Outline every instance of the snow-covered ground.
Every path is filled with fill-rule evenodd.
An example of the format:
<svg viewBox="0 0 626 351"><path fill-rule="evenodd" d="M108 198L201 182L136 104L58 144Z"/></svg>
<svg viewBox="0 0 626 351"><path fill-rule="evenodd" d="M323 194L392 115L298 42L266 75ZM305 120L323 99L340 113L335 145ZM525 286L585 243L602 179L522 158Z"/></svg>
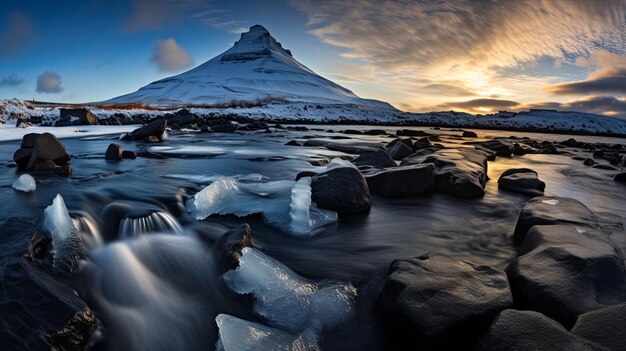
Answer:
<svg viewBox="0 0 626 351"><path fill-rule="evenodd" d="M60 138L91 136L114 134L119 134L130 131L141 126L137 125L113 126L99 126L101 125L88 126L49 127L35 126L28 128L15 128L14 124L5 124L0 126L0 141L21 140L24 135L30 133L51 133Z"/></svg>

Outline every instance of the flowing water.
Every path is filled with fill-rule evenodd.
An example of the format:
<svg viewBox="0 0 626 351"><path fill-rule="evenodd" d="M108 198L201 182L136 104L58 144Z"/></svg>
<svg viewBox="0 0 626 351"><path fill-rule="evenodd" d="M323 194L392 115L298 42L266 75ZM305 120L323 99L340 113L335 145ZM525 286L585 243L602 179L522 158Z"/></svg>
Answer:
<svg viewBox="0 0 626 351"><path fill-rule="evenodd" d="M373 198L371 212L345 218L310 237L290 235L264 223L260 217L213 216L199 223L189 216L184 206L188 199L219 176L238 176L241 181L293 180L299 171L324 169L310 164L347 154L318 147L283 146L287 141L312 136L331 138L344 134L330 133L325 130L343 130L346 126L323 126L323 130L261 132L241 134L191 134L172 135L159 145L117 141L117 136L75 138L62 140L72 155L73 174L70 178L36 175L38 189L31 193L16 192L10 185L20 175L11 165L12 154L20 142L0 142L0 223L13 216L39 221L45 208L57 194L61 194L88 248L88 259L82 262L80 271L70 282L105 324L104 349L197 350L213 349L217 338L216 315L223 312L250 321L263 321L253 310L250 300L231 291L224 283L213 252L191 233L198 228L215 236L242 223L250 223L254 245L307 279L351 282L357 290L355 314L339 327L321 332L320 343L324 350L352 349L357 350L382 349L386 345L374 314L374 300L383 283L388 266L393 259L414 256L431 251L442 252L477 263L503 268L517 254L510 239L520 210L529 197L498 190L497 179L504 169L526 167L536 170L546 185L546 194L576 198L595 211L612 212L626 219L626 187L610 179L615 172L587 167L572 158L574 150L558 155L529 155L489 161L489 180L483 199L461 199L439 194L403 199ZM140 158L118 162L104 161L104 152L110 142L118 142L127 150L146 150L167 155L167 159ZM515 135L540 140L563 141L570 136L493 131L477 131L480 137ZM383 145L393 139L387 136L347 135L353 139L332 139L338 143L353 145L358 143ZM463 143L459 131L436 131L447 145ZM623 139L576 136L578 141L624 143Z"/></svg>

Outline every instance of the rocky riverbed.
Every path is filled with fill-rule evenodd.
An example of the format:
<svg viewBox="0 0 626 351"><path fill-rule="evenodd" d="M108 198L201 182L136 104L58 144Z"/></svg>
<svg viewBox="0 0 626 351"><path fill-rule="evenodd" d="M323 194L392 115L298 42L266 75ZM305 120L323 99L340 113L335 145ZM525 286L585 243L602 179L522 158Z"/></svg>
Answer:
<svg viewBox="0 0 626 351"><path fill-rule="evenodd" d="M268 125L264 123L234 123L219 119L198 126L194 118L178 118L175 124L162 118L128 134L56 139L53 134L27 135L20 141L0 143L0 227L2 328L0 342L12 349L221 349L230 350L263 349L381 350L406 348L519 350L624 349L626 342L620 333L626 302L626 234L621 222L625 217L624 139L478 130L317 125Z"/></svg>

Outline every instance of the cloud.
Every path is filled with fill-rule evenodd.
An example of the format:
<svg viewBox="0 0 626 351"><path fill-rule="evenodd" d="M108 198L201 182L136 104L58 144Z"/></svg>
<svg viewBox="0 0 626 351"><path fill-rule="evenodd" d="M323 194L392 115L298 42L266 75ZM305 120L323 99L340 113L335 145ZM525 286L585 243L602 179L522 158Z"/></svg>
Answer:
<svg viewBox="0 0 626 351"><path fill-rule="evenodd" d="M549 86L546 89L547 92L558 95L579 95L602 94L626 94L626 66L622 67L612 67L601 69L593 73L588 80L563 83Z"/></svg>
<svg viewBox="0 0 626 351"><path fill-rule="evenodd" d="M24 80L20 78L15 74L10 74L0 80L0 86L16 87L17 86L21 85L24 81Z"/></svg>
<svg viewBox="0 0 626 351"><path fill-rule="evenodd" d="M561 110L578 111L589 112L608 115L622 118L626 118L626 99L609 96L592 96L566 102L543 102L526 105L523 108L547 108Z"/></svg>
<svg viewBox="0 0 626 351"><path fill-rule="evenodd" d="M466 110L473 112L488 112L495 111L499 109L511 109L522 105L516 101L496 99L482 98L480 99L476 99L464 101L454 102L449 102L439 105L437 108L447 110L456 108Z"/></svg>
<svg viewBox="0 0 626 351"><path fill-rule="evenodd" d="M183 49L182 49L174 39L167 39L165 40L156 42L151 59L151 62L155 63L160 71L167 72L176 72L189 67L193 64L193 62L189 54Z"/></svg>
<svg viewBox="0 0 626 351"><path fill-rule="evenodd" d="M50 71L46 71L37 77L37 84L36 91L40 93L59 93L64 90L61 86L62 82L62 78L58 73Z"/></svg>
<svg viewBox="0 0 626 351"><path fill-rule="evenodd" d="M37 41L38 37L34 30L35 23L27 12L16 10L7 15L7 22L8 24L4 32L0 34L0 57L7 57L16 55L26 46Z"/></svg>

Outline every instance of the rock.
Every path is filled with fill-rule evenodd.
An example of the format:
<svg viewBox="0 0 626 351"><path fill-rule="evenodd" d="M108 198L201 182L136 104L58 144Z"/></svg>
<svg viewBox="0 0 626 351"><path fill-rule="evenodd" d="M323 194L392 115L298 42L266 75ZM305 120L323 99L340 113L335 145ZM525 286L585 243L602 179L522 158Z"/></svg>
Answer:
<svg viewBox="0 0 626 351"><path fill-rule="evenodd" d="M405 129L401 130L397 130L396 135L401 136L422 137L427 136L431 136L432 134L422 131L418 130Z"/></svg>
<svg viewBox="0 0 626 351"><path fill-rule="evenodd" d="M378 168L386 168L398 166L395 162L389 155L387 152L380 150L381 151L370 152L364 153L358 156L353 162L356 166L372 166Z"/></svg>
<svg viewBox="0 0 626 351"><path fill-rule="evenodd" d="M213 132L231 133L235 131L236 129L235 125L229 122L228 123L220 124L213 124L211 127Z"/></svg>
<svg viewBox="0 0 626 351"><path fill-rule="evenodd" d="M487 177L487 158L479 150L468 148L462 148L458 149L422 149L402 161L400 165L405 165L427 163L431 163L435 165L435 190L441 192L446 192L459 197L467 198L482 197L484 194L484 189Z"/></svg>
<svg viewBox="0 0 626 351"><path fill-rule="evenodd" d="M519 216L514 233L514 240L516 244L521 244L530 228L535 225L572 224L576 224L583 227L598 228L598 223L597 216L588 209L585 205L574 199L559 197L535 197L527 202L523 208Z"/></svg>
<svg viewBox="0 0 626 351"><path fill-rule="evenodd" d="M59 166L55 169L55 173L59 176L67 177L71 175L72 173L72 166L68 164L66 165Z"/></svg>
<svg viewBox="0 0 626 351"><path fill-rule="evenodd" d="M569 332L558 323L539 313L531 311L521 311L508 309L501 312L495 319L486 333L472 349L477 350L498 351L500 350L515 351L544 350L559 351L607 350L602 347Z"/></svg>
<svg viewBox="0 0 626 351"><path fill-rule="evenodd" d="M462 136L465 137L469 137L476 138L477 136L478 135L474 132L470 131L463 131L463 132Z"/></svg>
<svg viewBox="0 0 626 351"><path fill-rule="evenodd" d="M512 155L513 151L513 145L509 142L499 139L495 139L480 143L478 145L496 152L497 156L503 156L508 157Z"/></svg>
<svg viewBox="0 0 626 351"><path fill-rule="evenodd" d="M574 138L571 138L565 141L559 143L564 146L580 148L581 147L585 144L584 143L576 141Z"/></svg>
<svg viewBox="0 0 626 351"><path fill-rule="evenodd" d="M387 150L391 149L399 142L403 143L407 146L412 149L413 147L413 142L411 139L407 138L396 138L387 144L386 147Z"/></svg>
<svg viewBox="0 0 626 351"><path fill-rule="evenodd" d="M196 121L193 115L189 111L185 109L181 109L173 116L168 119L168 124L175 124L179 126L179 130L182 127L190 128L196 126Z"/></svg>
<svg viewBox="0 0 626 351"><path fill-rule="evenodd" d="M55 171L58 166L52 161L50 160L46 160L39 163L34 167L32 169L33 171L40 172L46 172Z"/></svg>
<svg viewBox="0 0 626 351"><path fill-rule="evenodd" d="M371 129L373 130L368 130L363 133L363 134L368 135L387 135L387 133L385 130L379 129Z"/></svg>
<svg viewBox="0 0 626 351"><path fill-rule="evenodd" d="M592 168L596 169L611 170L613 171L616 170L618 169L614 167L609 165L599 164L595 164L597 165L593 165Z"/></svg>
<svg viewBox="0 0 626 351"><path fill-rule="evenodd" d="M626 321L626 304L619 304L588 312L580 316L571 331L574 334L606 347L611 350L626 350L626 339L623 332Z"/></svg>
<svg viewBox="0 0 626 351"><path fill-rule="evenodd" d="M515 143L514 142L513 149L513 154L517 156L519 156L527 154L529 150L526 148L521 145L523 144Z"/></svg>
<svg viewBox="0 0 626 351"><path fill-rule="evenodd" d="M580 314L609 305L626 302L626 273L623 262L617 250L601 231L572 225L540 225L532 228L528 233L520 252L525 253L514 260L506 269L517 307L538 311L558 321L570 328Z"/></svg>
<svg viewBox="0 0 626 351"><path fill-rule="evenodd" d="M555 146L552 143L546 142L544 144L543 142L543 147L538 151L536 152L539 154L559 154L559 152Z"/></svg>
<svg viewBox="0 0 626 351"><path fill-rule="evenodd" d="M252 247L251 234L251 230L249 224L243 224L228 231L219 237L213 246L213 250L218 261L218 266L223 268L222 273L235 268L239 265L239 259L242 254L242 249L245 247Z"/></svg>
<svg viewBox="0 0 626 351"><path fill-rule="evenodd" d="M208 133L213 131L212 130L210 126L206 125L201 125L200 128L200 132L204 133Z"/></svg>
<svg viewBox="0 0 626 351"><path fill-rule="evenodd" d="M433 147L433 145L429 137L425 137L418 139L413 145L413 149L416 150L424 149L425 148Z"/></svg>
<svg viewBox="0 0 626 351"><path fill-rule="evenodd" d="M302 171L297 174L295 180L297 181L302 178L305 177L312 177L318 174L318 173L311 171Z"/></svg>
<svg viewBox="0 0 626 351"><path fill-rule="evenodd" d="M64 145L52 134L48 133L43 133L36 138L32 153L31 153L27 169L33 169L38 164L45 161L51 161L58 165L65 165L70 159L70 157L66 150Z"/></svg>
<svg viewBox="0 0 626 351"><path fill-rule="evenodd" d="M289 146L303 146L302 143L299 142L295 140L291 140L284 145Z"/></svg>
<svg viewBox="0 0 626 351"><path fill-rule="evenodd" d="M592 166L596 164L596 160L595 162L594 160L590 158L586 158L583 163L584 165L588 166Z"/></svg>
<svg viewBox="0 0 626 351"><path fill-rule="evenodd" d="M411 165L379 170L366 174L365 178L371 193L377 195L385 197L405 197L418 195L433 190L435 179L435 167L431 164L421 164L417 165Z"/></svg>
<svg viewBox="0 0 626 351"><path fill-rule="evenodd" d="M20 128L22 129L26 128L31 127L30 123L23 119L17 119L16 124L16 128Z"/></svg>
<svg viewBox="0 0 626 351"><path fill-rule="evenodd" d="M88 110L84 108L76 108L72 109L68 108L63 108L59 110L61 119L66 120L64 119L71 120L72 117L77 118L79 120L73 123L75 125L91 125L98 124L98 120L95 115Z"/></svg>
<svg viewBox="0 0 626 351"><path fill-rule="evenodd" d="M121 160L122 158L123 149L121 145L113 143L111 143L108 147L105 154L105 160Z"/></svg>
<svg viewBox="0 0 626 351"><path fill-rule="evenodd" d="M167 119L163 118L159 118L154 120L148 124L144 126L134 130L132 132L123 134L120 140L145 140L151 142L157 142L161 141L166 129L167 125Z"/></svg>
<svg viewBox="0 0 626 351"><path fill-rule="evenodd" d="M545 183L537 178L538 176L536 172L530 169L524 168L517 168L515 169L510 169L503 172L498 181L499 189L506 190L523 194L530 196L539 196L543 195L545 187Z"/></svg>
<svg viewBox="0 0 626 351"><path fill-rule="evenodd" d="M19 170L25 170L28 168L28 164L30 160L30 157L32 153L32 148L21 148L17 150L16 150L13 156L13 159L16 164L17 165Z"/></svg>
<svg viewBox="0 0 626 351"><path fill-rule="evenodd" d="M403 349L427 349L431 347L445 349L457 349L462 345L467 345L481 329L486 329L493 318L502 310L511 307L513 301L505 273L492 267L476 265L468 262L455 259L446 255L430 253L413 258L393 261L389 269L389 275L378 298L378 307L386 327L391 333L395 342Z"/></svg>
<svg viewBox="0 0 626 351"><path fill-rule="evenodd" d="M413 150L411 146L407 146L405 143L401 142L397 142L391 148L387 150L387 152L392 159L397 160L401 160L407 157L413 153Z"/></svg>
<svg viewBox="0 0 626 351"><path fill-rule="evenodd" d="M133 151L122 150L122 158L125 159L136 159L137 155L137 153Z"/></svg>
<svg viewBox="0 0 626 351"><path fill-rule="evenodd" d="M353 214L369 210L370 208L370 192L366 181L362 174L355 168L349 167L339 167L312 177L311 187L312 193L312 200L321 208L334 211L341 215Z"/></svg>
<svg viewBox="0 0 626 351"><path fill-rule="evenodd" d="M37 133L30 133L23 136L21 144L21 148L33 148L37 139L41 134Z"/></svg>
<svg viewBox="0 0 626 351"><path fill-rule="evenodd" d="M622 172L615 175L613 179L616 181L626 183L626 172Z"/></svg>

